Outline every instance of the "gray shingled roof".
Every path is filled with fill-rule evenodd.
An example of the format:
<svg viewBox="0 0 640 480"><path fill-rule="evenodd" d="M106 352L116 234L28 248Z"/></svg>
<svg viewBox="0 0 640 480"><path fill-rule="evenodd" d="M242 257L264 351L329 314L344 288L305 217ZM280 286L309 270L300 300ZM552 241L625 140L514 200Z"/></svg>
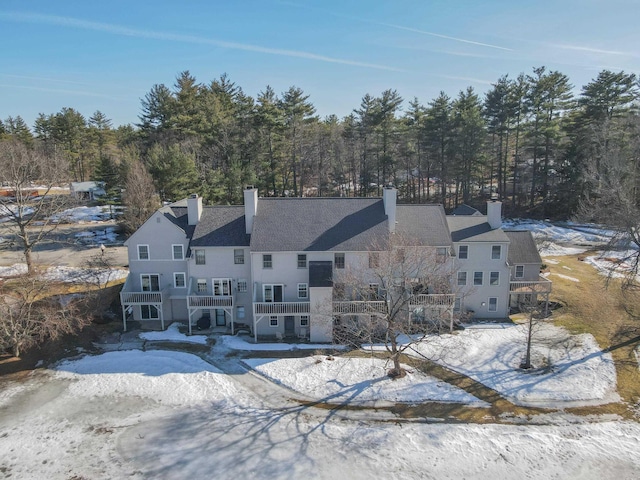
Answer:
<svg viewBox="0 0 640 480"><path fill-rule="evenodd" d="M511 265L520 264L541 264L542 260L540 256L534 239L530 231L506 231L505 233L510 241L508 252L508 261Z"/></svg>
<svg viewBox="0 0 640 480"><path fill-rule="evenodd" d="M468 241L507 242L510 240L501 229L492 229L488 223L486 216L447 216L446 218L450 230L452 239L455 242Z"/></svg>
<svg viewBox="0 0 640 480"><path fill-rule="evenodd" d="M456 216L464 215L465 216L469 216L473 215L477 216L482 215L480 211L470 206L465 204L461 204L451 212L451 215Z"/></svg>
<svg viewBox="0 0 640 480"><path fill-rule="evenodd" d="M451 246L451 239L444 210L441 205L397 205L397 221L396 230L397 234L401 235L412 243L415 241L415 245L426 246Z"/></svg>
<svg viewBox="0 0 640 480"><path fill-rule="evenodd" d="M250 240L250 236L246 234L246 230L243 206L209 206L203 208L202 214L199 222L195 228L190 245L193 246L249 246Z"/></svg>
<svg viewBox="0 0 640 480"><path fill-rule="evenodd" d="M189 237L193 234L194 226L188 225L188 219L187 208L180 206L176 206L176 203L171 205L167 206L160 209L164 216L166 218L179 228L184 231L187 237Z"/></svg>
<svg viewBox="0 0 640 480"><path fill-rule="evenodd" d="M387 217L384 212L382 199L360 198L260 198L258 202L257 214L254 220L251 247L252 251L365 251L375 245L385 241L388 237Z"/></svg>

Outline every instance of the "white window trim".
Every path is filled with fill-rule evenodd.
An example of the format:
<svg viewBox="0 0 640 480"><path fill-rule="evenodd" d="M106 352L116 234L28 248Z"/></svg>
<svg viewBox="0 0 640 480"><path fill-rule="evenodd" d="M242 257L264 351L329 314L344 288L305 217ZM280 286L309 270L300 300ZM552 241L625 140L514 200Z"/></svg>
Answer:
<svg viewBox="0 0 640 480"><path fill-rule="evenodd" d="M137 246L137 250L138 260L143 261L149 261L150 259L150 249L148 244L138 244ZM140 253L140 247L146 247L147 249L147 258L141 258Z"/></svg>
<svg viewBox="0 0 640 480"><path fill-rule="evenodd" d="M208 283L206 279L204 278L198 278L196 281L196 292L199 293L206 293L208 290ZM201 291L198 289L200 284L204 284L206 286L205 287L204 291Z"/></svg>
<svg viewBox="0 0 640 480"><path fill-rule="evenodd" d="M460 283L460 278L458 275L457 280L457 285L460 286L467 286L468 282L468 272L464 271L459 271L458 274L464 273L464 283Z"/></svg>
<svg viewBox="0 0 640 480"><path fill-rule="evenodd" d="M489 273L489 286L499 286L500 284L500 272L496 272L494 271ZM493 273L497 273L497 283L492 283L492 278L491 278Z"/></svg>
<svg viewBox="0 0 640 480"><path fill-rule="evenodd" d="M194 249L193 252L194 257L194 261L195 265L206 265L206 251L203 249ZM203 263L198 263L198 253L196 252L202 252Z"/></svg>
<svg viewBox="0 0 640 480"><path fill-rule="evenodd" d="M308 299L309 297L309 288L307 283L298 283L297 285L297 289L298 299ZM306 295L304 297L300 296L300 290L301 286L304 286L305 288Z"/></svg>
<svg viewBox="0 0 640 480"><path fill-rule="evenodd" d="M491 248L491 254L490 258L493 260L501 260L502 258L502 245L492 245ZM500 250L500 254L498 258L494 258L493 255L493 251L494 247L498 247Z"/></svg>
<svg viewBox="0 0 640 480"><path fill-rule="evenodd" d="M263 297L263 301L266 303L282 303L280 302L275 302L274 295L275 289L274 287L278 286L282 287L282 294L283 298L282 302L284 302L285 288L284 284L264 284L262 285ZM267 287L270 287L271 291L271 301L267 302L265 294Z"/></svg>
<svg viewBox="0 0 640 480"><path fill-rule="evenodd" d="M308 267L308 259L307 254L302 254L298 253L296 257L296 264L298 269L307 269ZM300 266L300 256L301 256L304 255L304 266Z"/></svg>
<svg viewBox="0 0 640 480"><path fill-rule="evenodd" d="M279 317L277 316L269 316L269 326L275 328L279 327ZM274 325L271 323L273 319L274 320L276 321L276 324Z"/></svg>
<svg viewBox="0 0 640 480"><path fill-rule="evenodd" d="M458 259L468 259L469 257L469 246L467 245L459 245L458 248ZM461 257L460 254L460 249L464 247L465 249L466 247L466 257L464 258Z"/></svg>
<svg viewBox="0 0 640 480"><path fill-rule="evenodd" d="M525 266L523 265L515 265L514 276L514 278L524 278L525 268ZM518 275L518 270L519 266L522 270L520 275Z"/></svg>
<svg viewBox="0 0 640 480"><path fill-rule="evenodd" d="M232 288L232 283L230 278L212 278L212 296L231 296ZM224 295L224 286L226 283L228 287L227 289L228 293ZM220 294L215 293L216 289L216 285L219 285L220 290Z"/></svg>
<svg viewBox="0 0 640 480"><path fill-rule="evenodd" d="M497 312L498 302L498 297L489 297L488 300L487 304L488 312ZM495 307L496 308L492 309L491 304L491 300L494 299L495 299Z"/></svg>
<svg viewBox="0 0 640 480"><path fill-rule="evenodd" d="M172 255L172 259L175 260L184 260L184 245L180 244L172 244L171 249ZM176 258L175 256L175 252L174 248L176 247L180 247L181 249L181 254L180 258Z"/></svg>
<svg viewBox="0 0 640 480"><path fill-rule="evenodd" d="M262 254L262 268L265 269L272 269L273 267L273 254L266 254ZM267 256L268 255L270 258L270 266L265 266L265 256Z"/></svg>
<svg viewBox="0 0 640 480"><path fill-rule="evenodd" d="M173 279L174 277L174 288L187 288L186 276L186 272L174 272ZM184 285L182 286L178 286L176 280L176 276L178 275L182 275L184 279Z"/></svg>
<svg viewBox="0 0 640 480"><path fill-rule="evenodd" d="M234 254L234 264L237 265L244 265L245 263L245 253L244 249L234 249L233 256ZM242 252L242 257L238 256L236 256L236 251L238 251ZM239 259L242 258L242 262L238 262L237 260Z"/></svg>
<svg viewBox="0 0 640 480"><path fill-rule="evenodd" d="M246 318L246 311L244 305L240 305L236 306L236 318L238 319L242 319Z"/></svg>
<svg viewBox="0 0 640 480"><path fill-rule="evenodd" d="M248 283L246 279L238 279L236 284L237 286L237 291L240 293L246 293L248 290ZM244 289L242 289L239 287L243 284L244 285Z"/></svg>
<svg viewBox="0 0 640 480"><path fill-rule="evenodd" d="M484 272L478 272L474 271L473 280L473 286L483 286L484 284ZM477 273L481 274L480 283L476 283L476 273Z"/></svg>
<svg viewBox="0 0 640 480"><path fill-rule="evenodd" d="M310 318L309 315L302 315L299 317L300 327L309 327ZM306 324L303 325L302 322L303 318L306 319Z"/></svg>
<svg viewBox="0 0 640 480"><path fill-rule="evenodd" d="M145 305L140 305L140 313L141 317L139 317L143 320L156 320L160 318L160 310L156 305L148 304L143 304ZM147 306L149 310L149 316L145 318L143 314L143 307ZM154 308L157 314L157 316L155 317L151 316L152 307L153 308Z"/></svg>

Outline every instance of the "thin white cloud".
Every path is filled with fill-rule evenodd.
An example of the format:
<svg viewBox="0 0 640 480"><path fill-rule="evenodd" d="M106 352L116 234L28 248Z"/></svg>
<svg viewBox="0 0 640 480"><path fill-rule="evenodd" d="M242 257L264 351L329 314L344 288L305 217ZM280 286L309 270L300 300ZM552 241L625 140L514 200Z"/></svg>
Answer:
<svg viewBox="0 0 640 480"><path fill-rule="evenodd" d="M196 36L130 28L118 25L84 20L71 17L67 17L18 12L0 12L0 18L16 22L46 24L101 32L116 35L150 39L198 44L253 52L312 60L345 65L391 71L404 71L397 68L376 64L349 60L326 56L303 51L273 48L256 45L225 41Z"/></svg>
<svg viewBox="0 0 640 480"><path fill-rule="evenodd" d="M105 98L113 100L125 100L125 97L121 97L91 92L79 90L58 89L52 88L32 86L23 85L1 84L0 83L0 87L6 88L10 88L30 90L46 92L57 93L61 93L80 96L87 96L94 97Z"/></svg>
<svg viewBox="0 0 640 480"><path fill-rule="evenodd" d="M399 25L379 22L371 22L379 25L397 29L421 34L450 40L458 42L491 48L506 51L513 51L513 49L495 45L464 39L458 37L454 37L418 29Z"/></svg>
<svg viewBox="0 0 640 480"><path fill-rule="evenodd" d="M605 55L623 56L636 57L640 57L637 53L612 50L608 50L581 46L561 44L554 44L553 47L563 49L575 51Z"/></svg>

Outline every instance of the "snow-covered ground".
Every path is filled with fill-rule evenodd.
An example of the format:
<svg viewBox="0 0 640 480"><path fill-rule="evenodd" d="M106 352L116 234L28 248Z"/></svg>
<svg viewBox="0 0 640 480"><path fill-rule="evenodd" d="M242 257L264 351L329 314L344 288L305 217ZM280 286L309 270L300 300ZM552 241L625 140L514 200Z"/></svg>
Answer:
<svg viewBox="0 0 640 480"><path fill-rule="evenodd" d="M259 396L245 388L240 375L226 375L194 355L156 350L113 352L63 363L56 369L36 372L26 383L5 389L0 399L0 468L3 476L17 479L122 478L195 478L312 479L430 478L507 479L635 479L640 468L640 424L612 419L595 424L569 415L540 416L538 425L521 425L377 422L356 412L346 413L289 404L269 404L269 396Z"/></svg>
<svg viewBox="0 0 640 480"><path fill-rule="evenodd" d="M341 349L345 347L337 345L317 344L299 343L301 344L279 343L252 343L239 336L225 336L227 335L219 337L218 343L219 348L226 348L232 350L261 351L287 351L300 350L313 350L330 348Z"/></svg>
<svg viewBox="0 0 640 480"><path fill-rule="evenodd" d="M581 225L570 222L564 222L561 224L554 224L545 221L526 219L504 219L502 227L508 230L530 230L537 241L547 240L552 242L573 245L586 245L607 243L614 232L595 225Z"/></svg>
<svg viewBox="0 0 640 480"><path fill-rule="evenodd" d="M196 343L206 345L207 343L207 337L204 335L197 335L195 334L190 336L183 333L179 332L179 326L182 325L178 322L173 322L167 329L163 331L143 332L139 334L139 337L144 340L151 341L183 342L190 343Z"/></svg>
<svg viewBox="0 0 640 480"><path fill-rule="evenodd" d="M50 217L51 221L58 223L72 223L95 222L100 222L112 219L111 218L111 214L108 206L95 206L91 207L85 206L80 206L72 208L63 211Z"/></svg>
<svg viewBox="0 0 640 480"><path fill-rule="evenodd" d="M519 366L524 357L526 348L526 331L524 326L507 324L480 326L469 328L454 335L443 335L416 345L415 351L447 367L464 374L493 389L516 404L554 407L602 404L620 400L616 390L616 372L611 354L603 352L591 334L570 335L564 329L542 322L535 327L532 345L532 364L538 368L532 371L520 370Z"/></svg>
<svg viewBox="0 0 640 480"><path fill-rule="evenodd" d="M408 372L405 377L395 380L390 379L387 375L389 365L385 360L374 359L331 357L315 355L310 357L291 359L246 359L245 363L266 377L293 390L316 400L332 403L347 403L352 404L394 402L419 403L430 401L459 403L476 406L489 406L462 390L404 365Z"/></svg>
<svg viewBox="0 0 640 480"><path fill-rule="evenodd" d="M87 283L103 285L109 281L116 281L126 278L129 273L127 269L117 268L110 269L57 266L58 267L49 267L44 274L44 278L48 280L66 283ZM0 279L27 274L27 265L21 263L6 267L0 267Z"/></svg>

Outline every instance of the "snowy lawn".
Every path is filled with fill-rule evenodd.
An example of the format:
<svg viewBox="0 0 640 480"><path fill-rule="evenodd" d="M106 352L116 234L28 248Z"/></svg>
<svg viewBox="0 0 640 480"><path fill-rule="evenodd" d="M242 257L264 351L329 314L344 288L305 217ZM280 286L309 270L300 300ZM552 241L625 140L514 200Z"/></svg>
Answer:
<svg viewBox="0 0 640 480"><path fill-rule="evenodd" d="M280 343L252 343L243 337L239 336L222 335L217 341L216 348L227 348L233 350L258 351L282 351L326 349L342 349L345 347L331 344L310 344L302 343L298 344Z"/></svg>
<svg viewBox="0 0 640 480"><path fill-rule="evenodd" d="M393 402L418 403L431 401L440 402L453 402L476 406L489 406L484 402L479 400L465 391L405 366L409 373L403 378L392 380L386 375L390 365L382 359L345 358L337 357L314 356L296 359L245 359L244 363L268 378L308 397L331 403L340 403L359 404L371 402Z"/></svg>
<svg viewBox="0 0 640 480"><path fill-rule="evenodd" d="M237 393L233 383L221 371L194 355L180 352L157 350L147 351L130 350L124 351L109 352L96 356L86 356L79 360L64 362L57 366L55 374L57 378L75 380L69 386L69 392L72 396L96 398L110 395L147 397L165 405L191 405L225 399Z"/></svg>
<svg viewBox="0 0 640 480"><path fill-rule="evenodd" d="M257 395L245 388L242 375L224 375L195 356L176 352L150 351L124 351L64 362L54 371L42 370L0 396L0 470L5 477L58 479L81 478L154 478L175 479L192 478L315 479L429 478L506 479L635 479L640 468L640 424L633 422L611 421L596 423L560 414L542 417L543 425L447 424L376 422L385 412L342 412L355 417L340 418L335 411L298 406L294 407L267 391ZM262 402L273 400L273 408Z"/></svg>
<svg viewBox="0 0 640 480"><path fill-rule="evenodd" d="M85 206L80 206L65 210L50 217L51 221L58 223L71 223L94 222L100 222L112 219L111 217L108 206L95 206L91 207Z"/></svg>
<svg viewBox="0 0 640 480"><path fill-rule="evenodd" d="M416 351L442 365L464 374L494 390L516 404L552 407L561 407L567 402L589 405L602 404L620 400L616 390L616 373L611 354L602 352L591 334L570 335L563 329L546 323L537 326L532 349L532 363L540 368L534 371L525 371L518 368L525 354L525 328L519 325L504 325L470 328L456 334L436 337L416 346Z"/></svg>
<svg viewBox="0 0 640 480"><path fill-rule="evenodd" d="M54 281L66 283L85 283L103 285L109 281L115 281L125 279L129 273L127 269L117 268L107 269L58 266L48 268L44 274L44 279ZM27 265L21 263L6 267L0 267L0 279L27 274Z"/></svg>
<svg viewBox="0 0 640 480"><path fill-rule="evenodd" d="M189 336L183 333L179 332L179 328L182 324L178 322L174 322L164 331L144 332L139 334L139 337L144 340L151 341L160 341L177 342L196 343L206 345L207 343L207 336L203 335L193 335Z"/></svg>
<svg viewBox="0 0 640 480"><path fill-rule="evenodd" d="M585 257L584 261L597 269L599 274L605 276L609 276L612 278L622 278L627 276L634 268L633 263L638 252L631 250L622 250L620 251L599 251L598 255ZM640 281L640 274L636 277Z"/></svg>
<svg viewBox="0 0 640 480"><path fill-rule="evenodd" d="M527 219L509 219L503 221L502 226L504 229L515 230L530 230L537 241L546 240L557 243L571 244L575 245L597 243L606 243L614 233L596 225L581 225L570 222L565 222L560 225L556 225L543 221Z"/></svg>

